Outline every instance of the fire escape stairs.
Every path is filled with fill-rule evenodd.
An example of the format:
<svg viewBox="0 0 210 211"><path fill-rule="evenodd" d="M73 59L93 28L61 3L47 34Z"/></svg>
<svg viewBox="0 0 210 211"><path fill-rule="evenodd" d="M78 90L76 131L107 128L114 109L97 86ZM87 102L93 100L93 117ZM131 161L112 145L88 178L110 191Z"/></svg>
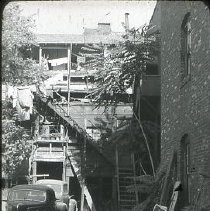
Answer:
<svg viewBox="0 0 210 211"><path fill-rule="evenodd" d="M80 153L78 148L74 146L74 147L69 145L66 151L66 155L70 162L74 172L75 172L81 188L83 187L84 191L84 194L88 205L91 211L96 211L95 205L94 205L92 197L88 189L88 188L84 182L84 178L82 177L81 170L80 166L81 162L79 159L76 158L79 157L75 155L78 153ZM55 114L56 115L57 115L64 120L70 124L73 128L77 130L77 132L82 134L84 136L88 143L92 145L99 151L99 150L95 144L90 139L89 135L80 127L79 126L74 119L73 119L67 114L66 110L62 108L62 106L50 103L49 103L47 99L42 97L38 93L37 98L37 102L41 105L45 106L48 110L48 108L53 110ZM73 137L69 137L70 139Z"/></svg>
<svg viewBox="0 0 210 211"><path fill-rule="evenodd" d="M123 211L126 210L132 210L132 209L137 203L137 196L135 192L128 192L127 187L131 185L134 185L134 180L131 178L134 176L134 172L133 169L129 168L119 168L118 171L118 198L119 210Z"/></svg>
<svg viewBox="0 0 210 211"><path fill-rule="evenodd" d="M68 147L67 152L68 159L70 160L71 164L79 182L81 188L84 188L84 194L88 205L91 211L96 211L96 209L93 200L86 184L85 184L83 179L84 179L81 173L81 157L76 155L81 152L78 151L80 150L75 147Z"/></svg>

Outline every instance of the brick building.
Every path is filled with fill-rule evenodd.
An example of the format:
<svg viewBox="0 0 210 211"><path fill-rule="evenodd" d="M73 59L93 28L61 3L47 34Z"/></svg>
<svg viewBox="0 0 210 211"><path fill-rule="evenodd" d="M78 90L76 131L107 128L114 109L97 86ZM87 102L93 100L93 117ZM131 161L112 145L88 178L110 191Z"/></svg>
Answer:
<svg viewBox="0 0 210 211"><path fill-rule="evenodd" d="M209 92L210 66L209 62L210 54L209 50L210 19L209 7L203 1L159 1L156 7L159 7L154 11L160 11L161 29L161 124L162 129L161 136L161 164L165 167L166 171L174 165L170 161L174 152L176 155L174 164L176 175L170 176L177 180L181 180L183 186L183 190L180 194L177 205L177 210L187 206L191 206L190 210L210 210L210 134L209 125L210 121L209 114Z"/></svg>

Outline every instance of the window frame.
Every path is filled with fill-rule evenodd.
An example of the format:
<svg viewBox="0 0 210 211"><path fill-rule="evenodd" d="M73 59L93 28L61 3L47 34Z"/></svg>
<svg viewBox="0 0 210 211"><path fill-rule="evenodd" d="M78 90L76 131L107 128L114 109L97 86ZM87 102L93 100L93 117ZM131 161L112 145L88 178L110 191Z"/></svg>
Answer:
<svg viewBox="0 0 210 211"><path fill-rule="evenodd" d="M183 183L184 191L184 198L185 204L183 205L187 205L190 204L191 200L191 188L190 184L191 166L191 162L190 157L191 159L190 141L189 136L188 134L184 134L181 139L181 166L180 164L181 169L180 169L182 173L181 174L181 179L184 184Z"/></svg>
<svg viewBox="0 0 210 211"><path fill-rule="evenodd" d="M191 14L188 12L185 16L182 22L181 29L181 70L182 68L181 74L182 84L184 84L190 79L191 71L191 49L192 41L191 43L192 38L192 34L191 19Z"/></svg>

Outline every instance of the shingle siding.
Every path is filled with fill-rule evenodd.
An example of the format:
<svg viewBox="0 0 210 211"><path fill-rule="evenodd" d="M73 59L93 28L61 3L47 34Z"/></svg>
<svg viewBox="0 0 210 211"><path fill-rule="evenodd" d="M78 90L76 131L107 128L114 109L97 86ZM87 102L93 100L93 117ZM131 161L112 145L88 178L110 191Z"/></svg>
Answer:
<svg viewBox="0 0 210 211"><path fill-rule="evenodd" d="M161 125L162 129L161 138L161 161L163 165L167 166L169 159L174 148L178 151L178 177L180 177L180 157L181 139L184 134L188 134L190 142L190 156L191 170L196 170L190 176L191 202L196 199L197 190L202 179L197 173L207 173L210 177L210 117L209 113L210 103L209 101L210 97L209 81L210 77L210 16L209 9L202 1L163 1L161 4L161 65ZM184 83L181 77L181 25L184 17L187 12L191 12L191 36L192 40L191 61L191 73L189 78ZM203 207L210 203L210 187L208 181L201 198Z"/></svg>

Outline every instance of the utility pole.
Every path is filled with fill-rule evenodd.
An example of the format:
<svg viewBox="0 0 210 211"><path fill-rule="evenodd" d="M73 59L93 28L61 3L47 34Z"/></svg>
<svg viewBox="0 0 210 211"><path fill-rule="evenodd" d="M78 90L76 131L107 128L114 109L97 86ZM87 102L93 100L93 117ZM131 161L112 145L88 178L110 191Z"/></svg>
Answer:
<svg viewBox="0 0 210 211"><path fill-rule="evenodd" d="M71 73L71 61L72 47L72 42L69 47L68 45L68 57L67 62L68 76L68 102L67 113L69 117L70 114L70 87Z"/></svg>

